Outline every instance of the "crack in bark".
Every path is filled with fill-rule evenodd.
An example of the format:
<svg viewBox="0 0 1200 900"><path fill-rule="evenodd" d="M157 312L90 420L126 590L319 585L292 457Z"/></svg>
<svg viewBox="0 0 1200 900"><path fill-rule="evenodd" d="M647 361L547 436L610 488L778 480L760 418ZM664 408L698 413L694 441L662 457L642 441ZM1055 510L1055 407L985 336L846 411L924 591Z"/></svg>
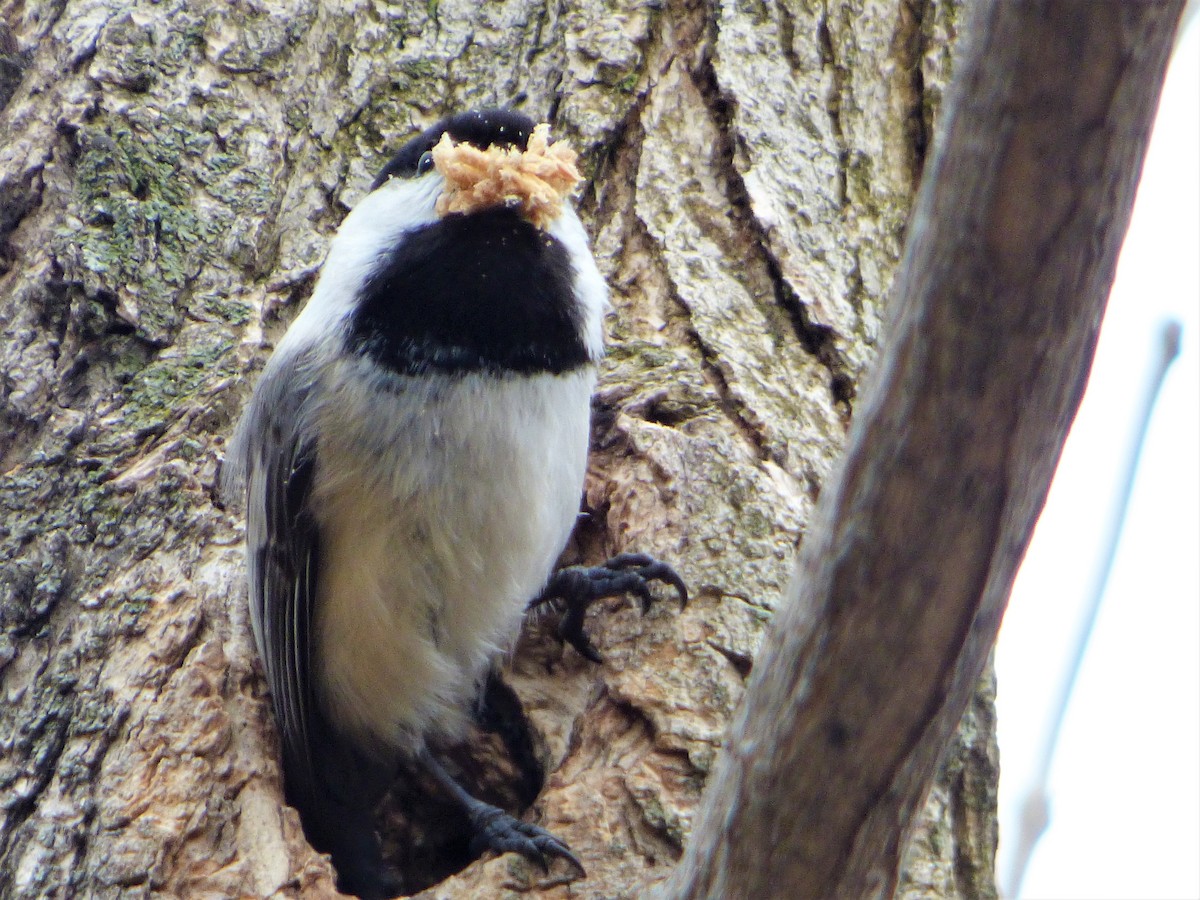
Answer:
<svg viewBox="0 0 1200 900"><path fill-rule="evenodd" d="M759 462L772 461L787 470L785 455L780 451L772 450L766 435L748 419L743 411L744 404L735 397L719 364L721 357L720 353L709 349L698 335L691 331L694 345L700 355L701 369L707 383L714 388L719 407L727 419L748 444Z"/></svg>
<svg viewBox="0 0 1200 900"><path fill-rule="evenodd" d="M561 21L563 14L563 3L546 0L536 13L528 43L528 49L516 55L516 65L512 75L512 82L518 89L515 95L504 105L518 106L524 103L528 96L526 91L521 87L522 83L532 72L534 61L544 54L561 53L561 64L552 68L555 79L547 92L551 98L544 120L554 125L562 99L562 86L566 70L566 51L562 29L552 29L550 40L543 46L543 36L548 27L552 28L551 22Z"/></svg>
<svg viewBox="0 0 1200 900"><path fill-rule="evenodd" d="M932 134L932 111L928 109L923 61L925 55L928 50L925 31L923 26L930 9L931 0L918 0L914 5L915 27L915 46L912 61L911 85L914 95L911 121L913 125L912 141L913 161L913 173L912 188L914 195L919 187Z"/></svg>
<svg viewBox="0 0 1200 900"><path fill-rule="evenodd" d="M586 199L597 203L593 218L597 220L624 218L627 222L624 252L631 252L631 247L641 249L657 280L664 288L666 301L690 319L690 310L678 293L663 262L655 240L636 211L637 194L636 179L631 179L628 195L615 198L610 205L607 196L598 200L590 184ZM786 469L781 453L771 451L766 436L748 420L742 409L743 405L733 394L724 374L719 367L720 354L710 349L690 326L686 331L689 341L698 354L701 371L707 383L714 389L718 406L750 447L755 457L761 461L771 459ZM630 171L636 171L640 166L642 144L645 138L641 117L650 97L650 90L639 95L622 121L609 145L604 164L628 153ZM651 46L661 40L661 32L651 37ZM648 51L645 57L648 63L654 54Z"/></svg>
<svg viewBox="0 0 1200 900"><path fill-rule="evenodd" d="M928 113L923 63L927 47L924 25L926 18L931 12L931 0L906 0L900 5L898 25L892 45L892 52L896 59L897 89L908 107L904 122L906 131L910 185L914 196L919 186L930 139L932 124L927 118Z"/></svg>
<svg viewBox="0 0 1200 900"><path fill-rule="evenodd" d="M784 275L780 261L771 249L767 231L754 212L749 192L736 162L738 151L735 142L738 132L734 113L736 103L724 95L711 57L706 54L694 76L694 81L720 136L715 147L717 152L716 171L734 219L742 230L751 236L752 244L764 265L774 293L775 304L788 315L794 334L805 351L828 370L830 395L835 404L849 404L855 396L856 388L848 363L838 348L833 328L813 321L806 305ZM845 149L839 153L839 197L845 202ZM835 130L839 143L842 143L839 125ZM715 21L710 24L714 32L717 26Z"/></svg>
<svg viewBox="0 0 1200 900"><path fill-rule="evenodd" d="M848 203L848 189L847 178L848 148L841 120L842 97L845 87L845 73L837 60L829 24L830 9L828 2L817 24L818 47L823 65L828 69L831 79L829 92L826 96L826 112L829 118L832 134L837 147L838 166L837 171L837 201L844 210Z"/></svg>
<svg viewBox="0 0 1200 900"><path fill-rule="evenodd" d="M752 670L754 661L753 656L719 644L709 638L705 643L729 662L743 682L748 678Z"/></svg>
<svg viewBox="0 0 1200 900"><path fill-rule="evenodd" d="M645 806L626 782L622 781L619 787L627 800L620 811L628 834L636 836L643 828L673 850L672 861L677 860L682 853L684 844L679 835L672 832L669 822L664 818L660 820L649 814ZM635 843L634 850L651 863L658 862L657 858ZM630 807L637 812L636 823L629 813Z"/></svg>
<svg viewBox="0 0 1200 900"><path fill-rule="evenodd" d="M800 59L795 49L795 17L784 2L776 2L776 9L779 23L781 52L794 75L803 69Z"/></svg>
<svg viewBox="0 0 1200 900"><path fill-rule="evenodd" d="M626 698L614 695L610 689L606 688L601 700L607 702L610 706L628 720L630 728L639 728L645 731L652 744L657 736L658 732L651 717L631 700Z"/></svg>

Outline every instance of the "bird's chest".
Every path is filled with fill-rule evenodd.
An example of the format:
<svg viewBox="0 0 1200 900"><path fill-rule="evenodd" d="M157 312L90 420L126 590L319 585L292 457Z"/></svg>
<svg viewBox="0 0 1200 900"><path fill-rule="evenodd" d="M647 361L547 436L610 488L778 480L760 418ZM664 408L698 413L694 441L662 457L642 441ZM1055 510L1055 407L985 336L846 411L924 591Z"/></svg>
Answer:
<svg viewBox="0 0 1200 900"><path fill-rule="evenodd" d="M324 702L341 722L391 743L405 743L405 733L426 734L454 721L492 655L509 644L519 626L525 605L540 590L569 535L578 509L586 461L592 371L590 367L569 373L497 377L484 374L389 380L391 391L381 393L349 378L333 384L318 413L320 439L313 502L319 525L321 566L316 617L318 666L323 670Z"/></svg>

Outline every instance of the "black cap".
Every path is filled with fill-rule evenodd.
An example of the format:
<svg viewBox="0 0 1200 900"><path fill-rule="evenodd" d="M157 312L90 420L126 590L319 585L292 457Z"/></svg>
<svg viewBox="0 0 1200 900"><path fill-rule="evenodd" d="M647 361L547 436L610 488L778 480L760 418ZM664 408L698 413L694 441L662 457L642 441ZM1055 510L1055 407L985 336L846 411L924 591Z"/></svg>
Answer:
<svg viewBox="0 0 1200 900"><path fill-rule="evenodd" d="M491 146L512 147L525 150L535 124L528 116L510 109L483 109L461 113L445 118L405 143L374 180L370 189L376 189L390 177L411 177L417 174L421 157L438 143L444 134L449 134L454 142L471 144L484 151Z"/></svg>

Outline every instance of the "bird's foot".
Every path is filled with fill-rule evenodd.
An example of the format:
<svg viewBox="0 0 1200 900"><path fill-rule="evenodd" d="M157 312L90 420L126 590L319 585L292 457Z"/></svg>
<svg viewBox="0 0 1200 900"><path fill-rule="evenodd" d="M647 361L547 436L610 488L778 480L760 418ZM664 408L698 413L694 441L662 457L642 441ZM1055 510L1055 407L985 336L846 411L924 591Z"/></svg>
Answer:
<svg viewBox="0 0 1200 900"><path fill-rule="evenodd" d="M599 663L602 658L582 628L587 608L595 601L629 592L639 597L643 612L648 611L654 599L649 587L652 580L672 585L679 593L682 605L686 605L688 596L685 582L671 566L644 554L627 553L618 555L600 566L573 566L556 571L541 594L529 607L561 601L565 609L559 628L560 637L587 659Z"/></svg>
<svg viewBox="0 0 1200 900"><path fill-rule="evenodd" d="M472 830L471 853L477 856L490 849L500 853L515 852L538 864L545 871L549 871L549 861L556 856L572 864L583 877L586 873L582 865L566 844L542 828L522 821L501 809L471 796L446 770L428 749L423 749L416 759L426 770L459 805L466 814Z"/></svg>
<svg viewBox="0 0 1200 900"><path fill-rule="evenodd" d="M473 830L471 849L472 855L480 855L488 849L501 853L515 852L538 864L543 870L549 872L549 860L556 857L566 860L578 870L581 876L586 875L585 869L566 844L544 829L516 818L499 808L472 798L466 810Z"/></svg>

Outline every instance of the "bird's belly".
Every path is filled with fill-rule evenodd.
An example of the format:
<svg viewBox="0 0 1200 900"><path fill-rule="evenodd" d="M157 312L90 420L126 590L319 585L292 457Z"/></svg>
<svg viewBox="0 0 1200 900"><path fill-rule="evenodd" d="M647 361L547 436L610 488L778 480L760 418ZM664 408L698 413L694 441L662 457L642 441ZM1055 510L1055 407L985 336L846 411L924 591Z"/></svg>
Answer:
<svg viewBox="0 0 1200 900"><path fill-rule="evenodd" d="M528 602L540 591L569 536L578 510L585 469L593 369L559 375L457 376L395 380L390 409L380 409L351 377L334 384L320 412L318 462L313 498L320 534L320 573L315 624L316 669L320 703L334 725L360 743L414 750L426 737L459 733L481 676L494 655L512 644Z"/></svg>

